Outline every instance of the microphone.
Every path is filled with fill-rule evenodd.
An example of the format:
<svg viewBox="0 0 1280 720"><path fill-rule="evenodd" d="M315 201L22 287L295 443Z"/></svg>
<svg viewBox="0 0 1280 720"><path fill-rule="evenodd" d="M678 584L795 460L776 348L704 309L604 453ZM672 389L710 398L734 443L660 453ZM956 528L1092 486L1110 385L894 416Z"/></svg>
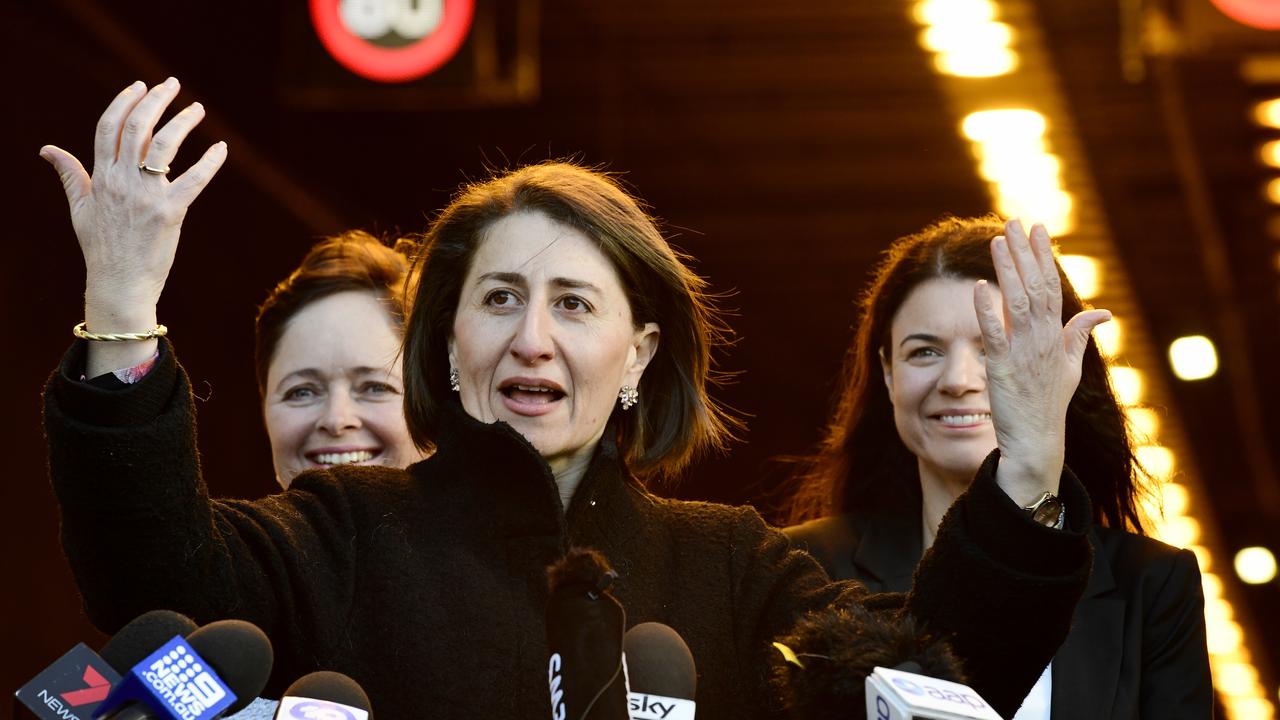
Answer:
<svg viewBox="0 0 1280 720"><path fill-rule="evenodd" d="M912 660L892 669L877 666L865 681L867 720L1001 720L1000 716L972 689L966 685L920 674L920 665Z"/></svg>
<svg viewBox="0 0 1280 720"><path fill-rule="evenodd" d="M550 593L546 611L546 633L549 653L548 676L553 720L629 720L623 652L625 613L620 603L608 592L608 588L617 577L602 555L591 549L571 548L564 558L547 569Z"/></svg>
<svg viewBox="0 0 1280 720"><path fill-rule="evenodd" d="M122 671L126 671L170 637L189 633L197 627L188 617L166 610L154 610L135 618L118 631L103 647L100 653L95 653L83 643L78 644L17 691L14 696L42 720L65 720L90 718L120 679Z"/></svg>
<svg viewBox="0 0 1280 720"><path fill-rule="evenodd" d="M173 637L134 666L93 715L114 720L208 720L238 711L260 693L269 677L273 659L270 643L262 631L248 622L237 620L221 620L195 630L188 638Z"/></svg>
<svg viewBox="0 0 1280 720"><path fill-rule="evenodd" d="M908 662L914 662L918 674L962 684L966 680L958 660L944 641L928 633L909 616L875 614L860 605L826 607L805 615L788 634L778 638L774 645L779 651L775 657L770 682L789 717L808 720L847 720L850 708L866 707L869 699L868 680L877 668L894 668Z"/></svg>
<svg viewBox="0 0 1280 720"><path fill-rule="evenodd" d="M695 702L697 677L694 659L685 642L675 630L663 623L647 622L634 626L626 634L623 640L629 686L628 700L631 720L693 720L695 716Z"/></svg>
<svg viewBox="0 0 1280 720"><path fill-rule="evenodd" d="M317 671L299 678L286 689L274 717L278 720L372 720L371 704L366 694L359 684L345 674L329 671Z"/></svg>

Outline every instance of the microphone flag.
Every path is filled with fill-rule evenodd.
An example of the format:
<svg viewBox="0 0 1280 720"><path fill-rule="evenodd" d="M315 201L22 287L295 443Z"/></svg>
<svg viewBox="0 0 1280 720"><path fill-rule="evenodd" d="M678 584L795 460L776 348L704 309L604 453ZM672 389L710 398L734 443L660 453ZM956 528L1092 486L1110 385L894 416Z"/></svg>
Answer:
<svg viewBox="0 0 1280 720"><path fill-rule="evenodd" d="M144 705L158 717L168 720L212 720L235 702L236 696L205 660L199 656L182 636L175 636L131 669L92 716L98 718L132 703Z"/></svg>
<svg viewBox="0 0 1280 720"><path fill-rule="evenodd" d="M971 688L962 684L905 671L876 666L865 682L867 720L1001 720L1000 716Z"/></svg>
<svg viewBox="0 0 1280 720"><path fill-rule="evenodd" d="M86 720L108 696L110 689L120 681L120 675L96 653L83 643L79 643L14 693L15 697L42 720Z"/></svg>

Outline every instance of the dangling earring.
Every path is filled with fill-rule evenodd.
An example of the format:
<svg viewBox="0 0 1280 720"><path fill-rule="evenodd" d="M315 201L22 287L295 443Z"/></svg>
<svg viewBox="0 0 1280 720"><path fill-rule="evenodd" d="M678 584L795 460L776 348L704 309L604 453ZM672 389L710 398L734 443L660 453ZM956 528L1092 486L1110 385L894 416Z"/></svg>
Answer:
<svg viewBox="0 0 1280 720"><path fill-rule="evenodd" d="M449 375L449 379L450 389L454 392L460 392L460 371L456 368L451 368Z"/></svg>
<svg viewBox="0 0 1280 720"><path fill-rule="evenodd" d="M630 385L624 385L620 390L618 394L619 401L623 410L628 410L638 402L638 390L634 387Z"/></svg>

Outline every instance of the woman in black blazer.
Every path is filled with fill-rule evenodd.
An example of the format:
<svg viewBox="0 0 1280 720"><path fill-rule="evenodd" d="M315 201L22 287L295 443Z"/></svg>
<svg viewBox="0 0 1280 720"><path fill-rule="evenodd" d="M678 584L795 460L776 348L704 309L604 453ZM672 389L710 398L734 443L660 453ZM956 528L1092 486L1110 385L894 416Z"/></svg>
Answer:
<svg viewBox="0 0 1280 720"><path fill-rule="evenodd" d="M997 218L948 219L893 243L861 302L861 321L847 358L844 390L821 449L810 459L790 508L793 525L785 531L799 545L807 548L835 578L861 580L873 591L906 591L943 515L984 462L1000 462L986 381L1002 369L989 361L980 314L986 311L982 293L999 294L998 244L1027 242L1016 220L1002 228ZM1093 517L1063 517L1055 498L1043 498L1025 509L1047 524L1065 523L1089 531L1095 564L1068 636L1015 720L1210 719L1213 699L1206 645L1200 573L1194 555L1145 537L1136 504L1144 476L1133 455L1122 411L1109 385L1106 364L1091 339L1084 351L1079 385L1068 406L1065 463L1091 492ZM1063 303L1042 310L1062 314L1065 340L1084 306L1055 260ZM1031 231L1031 245L1049 247L1043 227Z"/></svg>

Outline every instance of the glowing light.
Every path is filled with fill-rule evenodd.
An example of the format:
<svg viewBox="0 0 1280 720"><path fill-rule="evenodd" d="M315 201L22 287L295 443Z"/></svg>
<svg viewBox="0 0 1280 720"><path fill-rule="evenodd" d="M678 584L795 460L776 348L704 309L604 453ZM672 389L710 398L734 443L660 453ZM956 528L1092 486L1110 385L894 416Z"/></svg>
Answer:
<svg viewBox="0 0 1280 720"><path fill-rule="evenodd" d="M1274 708L1270 702L1260 697L1240 697L1228 695L1224 699L1224 704L1228 710L1228 715L1231 720L1274 720Z"/></svg>
<svg viewBox="0 0 1280 720"><path fill-rule="evenodd" d="M1193 518L1182 516L1168 518L1165 522L1157 524L1157 535L1163 542L1176 547L1184 547L1194 544L1200 538L1200 527L1198 522Z"/></svg>
<svg viewBox="0 0 1280 720"><path fill-rule="evenodd" d="M1264 143L1261 147L1259 152L1261 161L1265 164L1274 167L1280 167L1280 141L1275 140Z"/></svg>
<svg viewBox="0 0 1280 720"><path fill-rule="evenodd" d="M1207 642L1210 655L1219 655L1233 652L1242 646L1243 634L1239 625L1234 621L1226 621L1207 627Z"/></svg>
<svg viewBox="0 0 1280 720"><path fill-rule="evenodd" d="M936 24L932 24L922 32L920 42L925 48L938 53L950 53L971 52L976 49L994 46L1007 47L1011 42L1013 34L1010 26L1004 23L983 20L976 22L970 21Z"/></svg>
<svg viewBox="0 0 1280 720"><path fill-rule="evenodd" d="M1137 370L1129 367L1113 366L1108 371L1111 383L1117 397L1121 404L1125 406L1136 405L1140 403L1143 395L1144 387L1144 379L1142 374Z"/></svg>
<svg viewBox="0 0 1280 720"><path fill-rule="evenodd" d="M1220 598L1205 599L1205 615L1207 623L1214 623L1230 621L1234 620L1234 612L1231 604Z"/></svg>
<svg viewBox="0 0 1280 720"><path fill-rule="evenodd" d="M1234 559L1234 566L1237 576L1244 582L1250 584L1264 584L1270 582L1276 577L1277 565L1275 557L1269 549L1263 547L1256 546L1244 548L1237 552Z"/></svg>
<svg viewBox="0 0 1280 720"><path fill-rule="evenodd" d="M1245 695L1258 689L1258 673L1250 664L1237 662L1220 663L1213 671L1215 689L1224 692L1229 695Z"/></svg>
<svg viewBox="0 0 1280 720"><path fill-rule="evenodd" d="M1194 545L1187 548L1193 552L1196 556L1198 565L1202 572L1209 570L1212 566L1212 556L1209 550L1204 545Z"/></svg>
<svg viewBox="0 0 1280 720"><path fill-rule="evenodd" d="M1176 482L1166 482L1161 487L1161 493L1165 512L1175 515L1182 515L1186 513L1190 505L1190 496L1186 487Z"/></svg>
<svg viewBox="0 0 1280 720"><path fill-rule="evenodd" d="M1159 435L1160 421L1159 415L1153 409L1140 407L1127 407L1124 411L1132 438L1139 443L1153 443Z"/></svg>
<svg viewBox="0 0 1280 720"><path fill-rule="evenodd" d="M1273 204L1280 204L1280 178L1273 178L1266 184L1264 192L1266 199Z"/></svg>
<svg viewBox="0 0 1280 720"><path fill-rule="evenodd" d="M1275 128L1280 128L1280 98L1277 98L1257 103L1254 107L1253 114L1254 121L1260 125Z"/></svg>
<svg viewBox="0 0 1280 720"><path fill-rule="evenodd" d="M1134 454L1139 464L1149 475L1158 480L1167 480L1171 477L1175 464L1175 458L1173 453L1169 448L1158 445L1143 445L1135 448Z"/></svg>
<svg viewBox="0 0 1280 720"><path fill-rule="evenodd" d="M1202 572L1202 587L1206 599L1213 598L1221 598L1223 593L1223 585L1221 580L1216 574L1209 572Z"/></svg>
<svg viewBox="0 0 1280 720"><path fill-rule="evenodd" d="M989 21L995 17L996 11L995 5L989 0L925 0L915 6L913 14L918 23L928 25L938 25L961 24Z"/></svg>
<svg viewBox="0 0 1280 720"><path fill-rule="evenodd" d="M1007 143L1019 139L1038 138L1044 135L1047 127L1047 121L1041 113L1027 109L1008 108L979 111L967 115L961 125L963 134L969 139L981 143Z"/></svg>
<svg viewBox="0 0 1280 720"><path fill-rule="evenodd" d="M1123 346L1122 335L1122 322L1114 315L1111 320L1095 327L1092 331L1092 336L1099 351L1105 359L1112 360L1119 356ZM1076 285L1074 279L1072 279L1072 286ZM1071 277L1069 271L1067 276Z"/></svg>
<svg viewBox="0 0 1280 720"><path fill-rule="evenodd" d="M1058 259L1071 284L1082 299L1091 299L1096 297L1100 294L1101 284L1101 270L1100 263L1092 257L1083 255L1062 255ZM1097 341L1100 328L1113 323L1105 323L1094 331L1094 336ZM1116 328L1114 337L1118 341L1119 330Z"/></svg>
<svg viewBox="0 0 1280 720"><path fill-rule="evenodd" d="M1237 22L1253 27L1265 30L1273 30L1280 29L1280 6L1273 0L1211 0L1212 4L1216 6L1220 11Z"/></svg>
<svg viewBox="0 0 1280 720"><path fill-rule="evenodd" d="M935 56L935 66L939 72L960 77L993 77L1008 74L1017 68L1017 55L1012 50L1002 47L980 47L965 51L944 53Z"/></svg>
<svg viewBox="0 0 1280 720"><path fill-rule="evenodd" d="M1169 346L1169 358L1174 374L1180 379L1188 381L1204 379L1215 375L1218 365L1218 360L1214 345L1210 339L1201 335L1179 337Z"/></svg>

